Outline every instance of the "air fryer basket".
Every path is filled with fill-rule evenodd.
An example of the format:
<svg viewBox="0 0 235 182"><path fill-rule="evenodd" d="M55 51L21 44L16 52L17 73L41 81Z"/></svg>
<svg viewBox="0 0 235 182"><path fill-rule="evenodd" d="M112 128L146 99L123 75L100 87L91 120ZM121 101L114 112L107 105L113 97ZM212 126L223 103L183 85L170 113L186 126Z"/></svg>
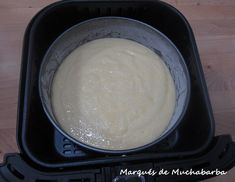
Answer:
<svg viewBox="0 0 235 182"><path fill-rule="evenodd" d="M189 72L191 81L191 94L188 109L182 122L178 129L172 138L174 141L169 140L163 143L164 147L153 154L165 157L170 156L180 157L193 155L206 148L212 139L214 132L214 121L199 58L194 38L191 30L188 24L182 15L176 10L167 4L160 2L138 1L134 3L126 1L124 2L91 2L67 1L53 4L43 10L33 19L26 32L25 37L22 67L21 88L19 104L18 131L18 141L21 151L31 160L40 165L49 167L70 166L82 165L88 158L92 161L100 160L104 156L93 153L88 153L85 155L80 155L79 148L75 147L77 150L69 150L75 144L66 145L66 139L61 139L49 121L44 112L41 105L38 90L38 75L42 59L46 51L53 41L63 32L72 26L80 22L91 18L110 15L127 17L142 21L154 27L166 35L177 47L183 56ZM170 148L166 147L170 143ZM107 161L112 162L111 158Z"/></svg>
<svg viewBox="0 0 235 182"><path fill-rule="evenodd" d="M201 65L194 37L191 29L188 23L182 15L174 8L165 3L158 1L84 1L68 0L55 3L45 8L36 15L30 23L25 34L23 50L20 90L19 98L18 113L17 139L20 151L20 155L8 155L6 158L6 163L0 167L0 181L28 181L51 181L56 182L67 181L108 182L118 176L121 168L139 169L160 168L179 168L184 169L193 168L216 169L227 170L234 166L235 156L235 146L231 139L227 136L214 137L214 121ZM53 41L64 31L74 25L82 21L92 18L109 15L127 17L142 21L154 27L163 33L177 46L184 58L189 71L191 84L191 95L188 109L183 121L175 133L166 140L162 142L160 150L124 156L106 156L83 151L72 142L58 133L48 120L42 108L40 101L38 90L38 80L39 68L43 57L46 51ZM211 176L158 176L151 178L146 176L146 181L153 181L200 180Z"/></svg>

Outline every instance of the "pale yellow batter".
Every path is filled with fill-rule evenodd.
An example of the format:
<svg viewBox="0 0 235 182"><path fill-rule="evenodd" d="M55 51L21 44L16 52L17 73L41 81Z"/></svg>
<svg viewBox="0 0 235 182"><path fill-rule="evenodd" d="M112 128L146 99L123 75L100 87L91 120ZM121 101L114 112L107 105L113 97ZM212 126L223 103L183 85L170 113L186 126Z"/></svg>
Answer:
<svg viewBox="0 0 235 182"><path fill-rule="evenodd" d="M169 71L160 57L148 48L136 42L124 39L112 38L105 38L92 41L81 46L76 49L63 61L55 75L52 87L52 103L55 116L61 126L69 135L82 142L102 149L119 150L129 149L141 146L150 143L159 137L167 127L174 111L175 103L175 86Z"/></svg>

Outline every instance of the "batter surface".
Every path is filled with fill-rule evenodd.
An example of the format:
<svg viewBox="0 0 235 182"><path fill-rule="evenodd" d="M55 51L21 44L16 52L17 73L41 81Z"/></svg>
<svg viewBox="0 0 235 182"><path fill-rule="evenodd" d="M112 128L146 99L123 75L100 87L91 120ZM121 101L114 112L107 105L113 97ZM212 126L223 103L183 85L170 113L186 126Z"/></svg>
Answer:
<svg viewBox="0 0 235 182"><path fill-rule="evenodd" d="M82 142L102 149L119 150L129 149L141 146L150 143L159 137L167 127L174 111L176 99L175 86L169 71L165 64L158 55L148 48L138 43L126 39L112 38L104 38L89 42L75 49L72 53L68 55L59 67L55 75L52 86L52 105L55 116L63 129L74 138Z"/></svg>

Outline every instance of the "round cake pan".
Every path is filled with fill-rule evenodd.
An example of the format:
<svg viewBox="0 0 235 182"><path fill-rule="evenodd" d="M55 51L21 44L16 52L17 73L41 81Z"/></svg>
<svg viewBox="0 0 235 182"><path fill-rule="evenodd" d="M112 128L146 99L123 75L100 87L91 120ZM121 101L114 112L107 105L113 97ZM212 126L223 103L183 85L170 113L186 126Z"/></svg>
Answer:
<svg viewBox="0 0 235 182"><path fill-rule="evenodd" d="M41 65L39 77L39 92L43 108L50 121L59 132L72 141L85 149L110 154L123 154L140 151L154 146L171 134L177 127L182 120L188 106L190 95L190 79L186 64L182 56L176 47L164 34L152 27L142 22L128 18L118 17L101 17L99 18L91 19L78 24L70 28L57 38L50 47L45 55ZM64 131L57 120L53 112L51 97L51 88L54 76L56 71L65 58L67 56L76 48L90 41L101 38L122 38L135 41L149 48L161 57L169 69L175 85L176 91L176 104L174 112L168 126L162 134L154 141L141 147L125 150L108 150L95 147L86 144L74 138Z"/></svg>

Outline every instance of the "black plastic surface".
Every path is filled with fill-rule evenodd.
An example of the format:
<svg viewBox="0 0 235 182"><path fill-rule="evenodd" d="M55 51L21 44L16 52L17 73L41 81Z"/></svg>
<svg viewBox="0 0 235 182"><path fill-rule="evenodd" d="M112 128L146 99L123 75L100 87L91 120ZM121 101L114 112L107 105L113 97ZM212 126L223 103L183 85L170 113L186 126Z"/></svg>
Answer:
<svg viewBox="0 0 235 182"><path fill-rule="evenodd" d="M22 155L29 161L34 162L34 165L39 165L44 167L53 168L90 165L106 163L106 164L121 160L128 161L140 160L152 157L159 157L163 159L174 158L180 158L197 154L206 148L214 135L214 121L205 82L201 65L196 45L192 31L189 25L183 16L174 8L162 2L156 1L105 1L95 2L91 1L87 2L66 0L62 2L55 3L44 9L35 16L29 25L25 34L22 62L21 85L19 97L18 124L18 142ZM46 50L57 37L64 31L75 24L87 19L107 15L129 17L150 24L170 38L181 52L187 64L191 79L191 96L189 106L184 120L177 130L178 135L177 140L173 146L160 150L127 156L104 156L93 153L84 153L87 155L62 155L63 152L57 144L61 138L56 136L55 129L51 124L43 111L38 92L38 73L41 62Z"/></svg>
<svg viewBox="0 0 235 182"><path fill-rule="evenodd" d="M143 163L137 161L134 163L125 163L120 161L114 164L104 166L104 164L99 166L93 166L85 169L77 168L73 168L68 171L64 169L58 169L51 171L47 171L45 172L35 168L25 161L23 157L17 154L13 154L6 156L4 164L0 165L0 181L3 182L75 182L144 182L158 182L162 181L166 182L189 181L197 181L213 177L210 175L180 175L182 176L174 175L163 175L147 176L147 175L139 177L133 175L127 176L120 174L121 169L136 170L142 170L142 171L151 169L157 171L164 169L170 171L174 169L187 170L191 168L195 171L199 170L202 168L206 171L211 171L216 169L222 171L226 171L235 166L235 144L230 137L225 135L214 138L214 139L206 153L192 158L188 158L181 160L171 159L165 160L161 160L161 157L150 160Z"/></svg>

